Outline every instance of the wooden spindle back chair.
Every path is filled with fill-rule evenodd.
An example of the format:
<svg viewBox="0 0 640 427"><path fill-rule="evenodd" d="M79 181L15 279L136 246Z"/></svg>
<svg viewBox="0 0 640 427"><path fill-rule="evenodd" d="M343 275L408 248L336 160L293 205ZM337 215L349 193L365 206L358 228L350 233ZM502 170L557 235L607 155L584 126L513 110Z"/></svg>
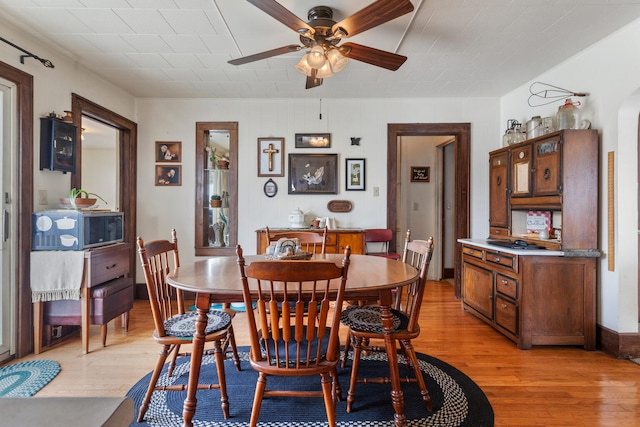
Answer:
<svg viewBox="0 0 640 427"><path fill-rule="evenodd" d="M256 427L262 402L264 396L323 397L330 427L336 426L335 404L339 391L336 368L339 361L339 342L338 331L350 257L350 247L346 248L341 267L330 261L298 260L255 260L246 266L241 249L238 245L237 254L243 285L244 303L248 307L256 306L255 310L247 310L251 346L250 365L259 373L250 422L251 427ZM322 392L267 389L267 376L309 376L320 375Z"/></svg>
<svg viewBox="0 0 640 427"><path fill-rule="evenodd" d="M177 236L174 228L171 233L172 240L156 240L145 242L138 236L137 243L139 255L144 272L154 326L154 339L162 348L153 371L146 394L139 411L138 422L142 422L147 411L154 390L184 390L187 385L165 386L158 387L157 382L167 358L171 355L168 371L168 376L172 375L178 357L190 354L180 351L181 345L191 343L195 330L195 320L198 312L185 310L184 296L182 291L169 285L166 278L169 273L180 266ZM211 310L208 315L209 319L205 332L205 341L213 343L213 353L215 354L219 383L211 385L199 385L199 388L220 388L223 414L225 418L229 417L224 370L224 355L229 345L233 352L236 369L241 369L235 342L231 320L235 313L231 310Z"/></svg>
<svg viewBox="0 0 640 427"><path fill-rule="evenodd" d="M414 378L403 378L401 382L417 382L420 388L422 397L428 411L432 411L432 404L422 376L411 340L419 336L420 332L419 317L425 290L429 265L432 257L434 245L433 237L426 240L413 240L405 243L402 260L416 268L419 272L418 277L413 283L399 287L395 290L392 311L393 322L395 329L391 334L392 338L398 342L407 362L411 367L414 373ZM363 379L358 377L358 369L362 351L385 351L385 347L370 344L371 340L384 340L382 320L380 316L381 310L377 305L349 306L342 312L341 319L342 323L349 327L347 342L342 358L342 367L345 366L350 346L353 346L352 364L349 389L347 399L347 411L351 412L355 398L355 389L357 383L384 383L390 380L384 377ZM358 319L367 319L367 323L362 323Z"/></svg>

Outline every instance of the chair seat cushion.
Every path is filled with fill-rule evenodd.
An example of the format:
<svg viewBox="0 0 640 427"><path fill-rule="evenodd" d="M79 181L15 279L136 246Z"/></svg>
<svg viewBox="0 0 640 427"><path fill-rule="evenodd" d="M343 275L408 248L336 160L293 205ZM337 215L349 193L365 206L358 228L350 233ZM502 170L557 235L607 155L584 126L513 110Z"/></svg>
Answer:
<svg viewBox="0 0 640 427"><path fill-rule="evenodd" d="M194 311L175 316L165 321L164 325L166 334L172 336L190 338L195 334L195 321L198 313ZM205 329L205 334L209 334L228 328L231 323L231 316L226 312L218 310L210 310L207 315L208 319L207 325Z"/></svg>
<svg viewBox="0 0 640 427"><path fill-rule="evenodd" d="M341 323L347 326L354 331L382 333L383 327L381 319L381 307L374 305L367 305L363 306L350 306L345 308L341 314ZM406 327L408 320L407 316L398 310L392 309L393 327L395 331Z"/></svg>

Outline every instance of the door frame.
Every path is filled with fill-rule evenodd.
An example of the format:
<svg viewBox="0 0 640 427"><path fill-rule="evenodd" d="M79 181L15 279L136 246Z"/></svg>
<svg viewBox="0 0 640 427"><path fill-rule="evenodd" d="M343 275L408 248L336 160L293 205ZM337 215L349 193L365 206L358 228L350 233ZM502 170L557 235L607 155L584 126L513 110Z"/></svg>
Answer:
<svg viewBox="0 0 640 427"><path fill-rule="evenodd" d="M15 176L18 180L17 187L21 190L13 196L17 223L14 229L18 232L16 245L17 249L15 264L16 292L16 357L21 358L32 352L33 344L32 309L30 282L31 216L33 209L33 81L33 76L26 73L5 63L0 62L0 76L16 85L16 104L17 147L16 154L19 160L16 164Z"/></svg>
<svg viewBox="0 0 640 427"><path fill-rule="evenodd" d="M400 136L436 136L453 135L455 139L455 198L454 215L455 219L454 228L455 247L454 264L455 290L456 298L461 298L461 283L459 273L461 269L461 245L456 241L461 238L468 238L470 233L470 123L409 123L405 124L387 124L387 228L397 230L397 186L398 180L404 177L398 177L397 168L397 155ZM395 237L396 233L394 232L391 247L396 247Z"/></svg>

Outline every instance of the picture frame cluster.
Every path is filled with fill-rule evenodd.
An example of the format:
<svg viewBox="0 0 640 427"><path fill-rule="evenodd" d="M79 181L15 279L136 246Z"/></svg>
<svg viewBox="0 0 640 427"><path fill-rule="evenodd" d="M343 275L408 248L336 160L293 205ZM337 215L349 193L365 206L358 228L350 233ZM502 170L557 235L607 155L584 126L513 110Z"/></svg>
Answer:
<svg viewBox="0 0 640 427"><path fill-rule="evenodd" d="M300 152L290 153L285 157L285 139L281 137L259 137L257 141L257 176L271 178L264 184L264 192L266 196L272 198L277 194L277 185L272 177L285 177L285 168L287 171L287 188L288 194L338 194L338 184L339 170L337 153L304 153ZM345 191L366 191L366 158L345 158ZM296 149L325 149L331 147L331 133L300 133L295 135L294 145ZM289 160L285 167L285 158Z"/></svg>
<svg viewBox="0 0 640 427"><path fill-rule="evenodd" d="M182 159L182 141L155 141L155 186L182 186L182 165L180 164Z"/></svg>

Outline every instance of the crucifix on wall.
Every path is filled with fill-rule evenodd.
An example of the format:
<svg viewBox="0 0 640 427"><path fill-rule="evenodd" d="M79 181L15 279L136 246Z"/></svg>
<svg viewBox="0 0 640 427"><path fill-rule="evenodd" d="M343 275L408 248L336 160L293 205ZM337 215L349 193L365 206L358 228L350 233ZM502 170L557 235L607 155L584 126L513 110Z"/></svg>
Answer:
<svg viewBox="0 0 640 427"><path fill-rule="evenodd" d="M258 138L258 176L284 176L284 138Z"/></svg>

